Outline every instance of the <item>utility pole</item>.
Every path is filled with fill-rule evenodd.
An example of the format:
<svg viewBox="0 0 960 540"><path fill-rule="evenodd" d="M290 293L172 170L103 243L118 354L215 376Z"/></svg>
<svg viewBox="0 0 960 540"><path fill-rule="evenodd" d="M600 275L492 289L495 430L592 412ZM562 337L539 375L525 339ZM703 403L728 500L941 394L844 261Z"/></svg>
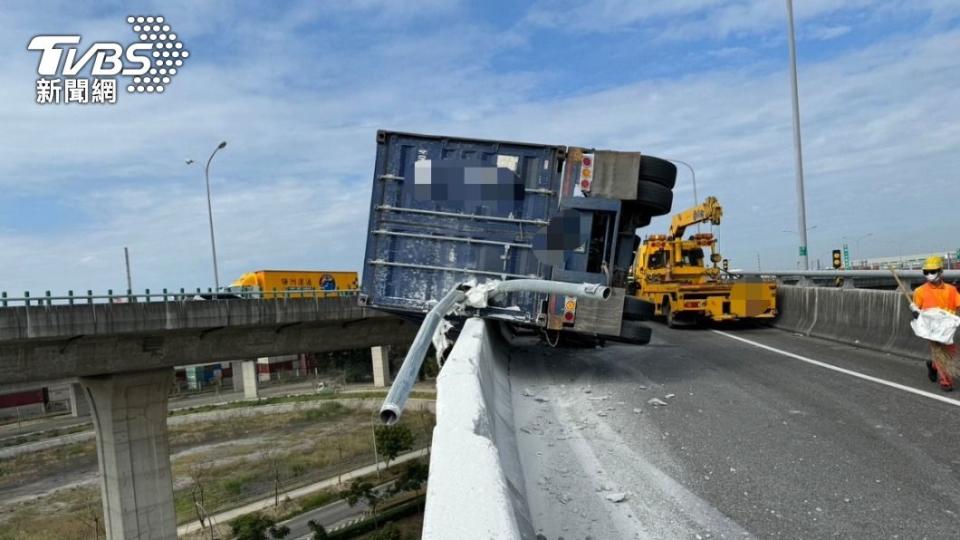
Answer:
<svg viewBox="0 0 960 540"><path fill-rule="evenodd" d="M132 292L132 284L130 264L129 253L128 249L125 245L124 250L125 263L127 286L127 290Z"/></svg>
<svg viewBox="0 0 960 540"><path fill-rule="evenodd" d="M798 232L800 237L799 254L804 270L809 270L809 263L807 249L807 233L805 209L804 180L802 158L802 149L799 110L799 104L796 59L796 50L794 29L793 5L792 0L786 0L788 20L788 44L789 48L792 102L793 122L793 135L795 159L796 186L798 209Z"/></svg>

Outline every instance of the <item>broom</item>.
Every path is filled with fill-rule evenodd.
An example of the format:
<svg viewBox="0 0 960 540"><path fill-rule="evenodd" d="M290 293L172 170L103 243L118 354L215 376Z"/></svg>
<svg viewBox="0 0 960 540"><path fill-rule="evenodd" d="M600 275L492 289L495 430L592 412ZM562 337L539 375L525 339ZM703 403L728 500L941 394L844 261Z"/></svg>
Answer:
<svg viewBox="0 0 960 540"><path fill-rule="evenodd" d="M946 345L928 340L931 350L934 364L938 370L943 369L953 378L960 376L960 367L956 358L948 350ZM913 303L913 299L909 294L904 284L901 280L895 269L891 267L890 269L898 285L898 290L902 293L909 303Z"/></svg>

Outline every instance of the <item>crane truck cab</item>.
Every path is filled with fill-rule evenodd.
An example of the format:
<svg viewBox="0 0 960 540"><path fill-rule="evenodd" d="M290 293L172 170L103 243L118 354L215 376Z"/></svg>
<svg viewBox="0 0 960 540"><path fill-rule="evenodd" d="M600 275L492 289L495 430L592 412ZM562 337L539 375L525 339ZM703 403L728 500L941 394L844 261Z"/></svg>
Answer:
<svg viewBox="0 0 960 540"><path fill-rule="evenodd" d="M708 197L704 202L675 215L668 234L655 234L647 236L637 250L627 290L632 297L647 304L651 313L664 319L670 327L685 323L693 323L705 319L718 322L745 319L768 319L776 316L776 283L759 280L735 280L719 267L724 258L717 250L717 239L713 233L695 233L684 239L687 228L698 223L720 224L724 211L715 197Z"/></svg>

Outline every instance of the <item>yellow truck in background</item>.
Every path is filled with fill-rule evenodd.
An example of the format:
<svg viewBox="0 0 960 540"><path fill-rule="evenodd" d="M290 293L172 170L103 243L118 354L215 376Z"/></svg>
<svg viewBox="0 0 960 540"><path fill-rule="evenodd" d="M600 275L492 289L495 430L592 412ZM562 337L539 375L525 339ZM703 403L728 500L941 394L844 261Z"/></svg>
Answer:
<svg viewBox="0 0 960 540"><path fill-rule="evenodd" d="M262 298L287 298L335 296L347 291L354 291L359 288L358 273L349 271L309 271L287 270L261 270L245 273L230 285L230 292L247 293L254 292L262 294Z"/></svg>
<svg viewBox="0 0 960 540"><path fill-rule="evenodd" d="M628 285L628 295L649 305L649 312L664 318L670 328L684 322L692 323L698 320L726 321L746 319L770 319L776 316L776 284L769 281L736 280L723 276L719 264L723 259L716 249L717 239L712 233L697 233L684 240L683 236L688 226L700 223L720 224L723 211L716 198L708 197L703 203L673 216L669 234L649 235L641 244L637 250ZM709 249L711 266L705 264L705 249Z"/></svg>

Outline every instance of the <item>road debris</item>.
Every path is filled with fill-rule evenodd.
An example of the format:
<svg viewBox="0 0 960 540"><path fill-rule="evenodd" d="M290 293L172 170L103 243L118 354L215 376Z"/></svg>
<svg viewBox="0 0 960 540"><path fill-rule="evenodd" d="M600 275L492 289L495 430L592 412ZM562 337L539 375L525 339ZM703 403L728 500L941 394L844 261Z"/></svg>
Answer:
<svg viewBox="0 0 960 540"><path fill-rule="evenodd" d="M666 406L669 404L668 403L661 399L655 397L647 401L647 404L655 406Z"/></svg>
<svg viewBox="0 0 960 540"><path fill-rule="evenodd" d="M627 498L626 493L620 492L609 493L609 494L605 495L606 500L611 502L616 503L624 502Z"/></svg>

